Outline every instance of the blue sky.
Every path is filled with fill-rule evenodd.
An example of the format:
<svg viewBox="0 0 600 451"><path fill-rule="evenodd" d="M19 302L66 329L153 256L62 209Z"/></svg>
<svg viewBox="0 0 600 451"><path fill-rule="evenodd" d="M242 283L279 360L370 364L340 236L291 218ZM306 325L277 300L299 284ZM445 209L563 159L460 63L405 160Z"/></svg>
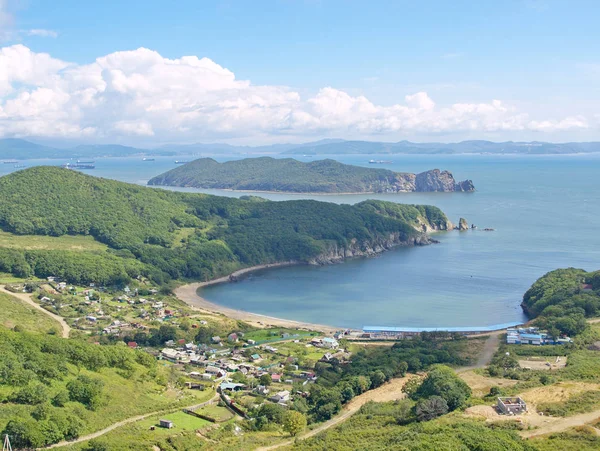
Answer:
<svg viewBox="0 0 600 451"><path fill-rule="evenodd" d="M129 137L116 132L114 124L96 124L90 111L77 129L65 125L63 135L71 131L81 139L116 139L179 140L207 139L267 142L310 139L331 136L376 140L417 139L461 140L466 138L564 140L599 139L600 60L598 56L600 4L596 1L511 0L503 1L329 1L325 0L221 1L83 1L0 0L5 19L0 19L0 31L4 30L3 47L21 45L34 54L47 53L54 59L82 68L113 52L147 48L172 61L188 55L204 57L235 74L235 79L272 90L251 109L269 107L270 121L238 119L249 111L239 110L226 128L209 132L212 121L203 116L176 123L168 130L159 130L162 120L133 112L119 120L125 124L120 133L137 128L131 124L144 122L148 124ZM424 113L384 110L407 104L406 96L423 92L436 104ZM212 103L248 103L257 93L232 94L239 86L227 86L228 95L209 96ZM118 69L127 76L140 75L143 68L120 61ZM5 104L23 92L23 84L12 81L12 92L3 94ZM190 92L194 108L208 103L204 93ZM456 104L473 106L460 111L460 119L442 110ZM297 95L281 103L277 86ZM23 127L18 133L49 134L42 128ZM30 90L43 85L42 81L26 80ZM0 133L15 134L14 128L0 126ZM501 109L489 107L495 98L503 102ZM152 102L148 98L136 106L147 109ZM324 87L336 89L319 97ZM72 99L74 91L61 87ZM159 97L162 101L170 95L164 91ZM351 98L340 100L340 91ZM171 106L181 113L182 104ZM366 98L369 104L351 99Z"/></svg>

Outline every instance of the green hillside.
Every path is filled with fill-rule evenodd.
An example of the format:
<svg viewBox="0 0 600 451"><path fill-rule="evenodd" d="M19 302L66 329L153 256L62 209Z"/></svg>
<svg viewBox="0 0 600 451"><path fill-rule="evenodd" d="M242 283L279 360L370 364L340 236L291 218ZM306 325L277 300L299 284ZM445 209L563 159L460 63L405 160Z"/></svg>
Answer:
<svg viewBox="0 0 600 451"><path fill-rule="evenodd" d="M83 246L74 249L71 240L65 240L64 249L57 240L45 246L0 246L0 270L22 277L58 275L76 283L94 282L108 284L121 284L140 274L151 278L158 283L184 278L209 279L245 266L289 260L308 261L323 253L333 245L344 248L353 245L359 250L368 245L378 244L389 247L390 235L397 241L410 242L422 239L422 229L446 229L449 223L444 214L437 208L368 201L352 206L306 200L274 202L254 198L238 199L158 190L89 176L70 170L53 167L35 167L0 178L0 227L4 232L20 236L90 236L106 248L88 241L76 241Z"/></svg>
<svg viewBox="0 0 600 451"><path fill-rule="evenodd" d="M173 169L150 180L148 185L161 185L240 190L321 193L358 193L424 191L470 191L474 189L471 182L467 183L463 182L457 184L450 173L446 171L428 171L421 174L399 173L379 168L368 168L344 164L330 159L314 161L305 163L290 158L284 159L276 159L268 157L260 157L219 163L211 158L202 158Z"/></svg>
<svg viewBox="0 0 600 451"><path fill-rule="evenodd" d="M536 281L523 297L522 309L532 318L536 318L536 323L556 333L560 332L572 336L581 333L586 327L586 317L593 317L600 316L600 271L588 272L581 269L569 268L551 271Z"/></svg>

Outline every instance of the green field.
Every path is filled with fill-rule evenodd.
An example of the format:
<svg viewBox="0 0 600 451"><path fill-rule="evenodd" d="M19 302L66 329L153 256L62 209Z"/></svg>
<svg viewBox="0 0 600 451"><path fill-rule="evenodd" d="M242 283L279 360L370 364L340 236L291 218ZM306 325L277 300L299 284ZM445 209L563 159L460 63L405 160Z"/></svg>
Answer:
<svg viewBox="0 0 600 451"><path fill-rule="evenodd" d="M169 414L153 416L132 424L115 430L97 439L97 442L107 445L107 449L116 450L145 451L151 449L154 444L168 443L170 438L180 436L185 433L191 432L211 426L213 423L187 414L180 411ZM66 451L84 450L90 445L87 443L60 448ZM175 426L171 429L162 428L158 427L160 419L172 420ZM194 444L198 447L193 449L202 449L203 442L196 437L192 436ZM150 429L154 426L154 430Z"/></svg>
<svg viewBox="0 0 600 451"><path fill-rule="evenodd" d="M221 407L215 404L211 405L208 405L196 411L199 414L207 416L212 418L219 422L225 421L232 418L233 414L225 407Z"/></svg>
<svg viewBox="0 0 600 451"><path fill-rule="evenodd" d="M244 337L245 340L251 339L258 342L262 342L283 340L282 334L287 333L290 335L290 338L285 339L295 339L303 337L315 336L319 335L315 332L302 331L294 329L280 328L269 328L267 329L261 329L252 331L245 334Z"/></svg>
<svg viewBox="0 0 600 451"><path fill-rule="evenodd" d="M19 249L36 250L60 250L83 251L103 251L109 248L107 246L97 241L91 236L80 236L64 235L59 237L35 235L17 235L0 230L0 247Z"/></svg>
<svg viewBox="0 0 600 451"><path fill-rule="evenodd" d="M32 307L29 306L17 298L4 293L0 293L0 310L2 313L0 316L0 325L8 328L12 328L18 325L26 331L35 332L46 333L50 331L60 331L62 326L48 316Z"/></svg>

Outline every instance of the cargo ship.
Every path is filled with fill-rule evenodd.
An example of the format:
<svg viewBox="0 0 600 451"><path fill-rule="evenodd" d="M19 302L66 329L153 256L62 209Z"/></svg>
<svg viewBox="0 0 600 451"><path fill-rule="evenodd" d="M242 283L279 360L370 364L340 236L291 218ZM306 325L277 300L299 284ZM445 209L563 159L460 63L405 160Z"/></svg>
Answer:
<svg viewBox="0 0 600 451"><path fill-rule="evenodd" d="M187 164L188 162L189 161L179 160L175 160L175 164Z"/></svg>
<svg viewBox="0 0 600 451"><path fill-rule="evenodd" d="M91 164L91 165L95 164L95 161L78 160L77 159L77 164Z"/></svg>
<svg viewBox="0 0 600 451"><path fill-rule="evenodd" d="M152 162L156 160L153 158L149 158L145 157L144 159L143 157L143 161L148 162Z"/></svg>
<svg viewBox="0 0 600 451"><path fill-rule="evenodd" d="M72 169L95 169L95 165L90 163L67 163L62 165L63 168Z"/></svg>

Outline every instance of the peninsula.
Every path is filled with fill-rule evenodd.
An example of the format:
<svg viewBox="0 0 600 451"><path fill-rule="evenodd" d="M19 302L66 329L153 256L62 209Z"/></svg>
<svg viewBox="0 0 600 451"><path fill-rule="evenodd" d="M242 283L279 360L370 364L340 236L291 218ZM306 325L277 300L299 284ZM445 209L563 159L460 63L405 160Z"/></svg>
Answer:
<svg viewBox="0 0 600 451"><path fill-rule="evenodd" d="M258 157L219 163L211 158L201 158L166 172L151 179L147 184L154 185L252 191L305 193L378 193L419 192L451 192L455 191L468 192L476 190L471 180L457 182L449 171L432 170L417 174L396 172L387 169L369 168L344 164L330 159L321 160L304 163L291 158L279 159L268 157Z"/></svg>
<svg viewBox="0 0 600 451"><path fill-rule="evenodd" d="M0 177L0 226L8 244L0 247L0 271L24 278L56 276L80 284L124 285L134 278L145 277L160 285L181 279L211 280L244 268L287 261L312 264L325 264L357 256L372 255L397 246L422 245L434 242L426 232L437 230L450 230L454 227L441 210L431 206L407 205L378 201L366 201L352 206L306 200L275 202L253 197L241 199L158 190L90 176L71 170L53 167L35 167ZM36 236L44 236L46 245L35 248Z"/></svg>

